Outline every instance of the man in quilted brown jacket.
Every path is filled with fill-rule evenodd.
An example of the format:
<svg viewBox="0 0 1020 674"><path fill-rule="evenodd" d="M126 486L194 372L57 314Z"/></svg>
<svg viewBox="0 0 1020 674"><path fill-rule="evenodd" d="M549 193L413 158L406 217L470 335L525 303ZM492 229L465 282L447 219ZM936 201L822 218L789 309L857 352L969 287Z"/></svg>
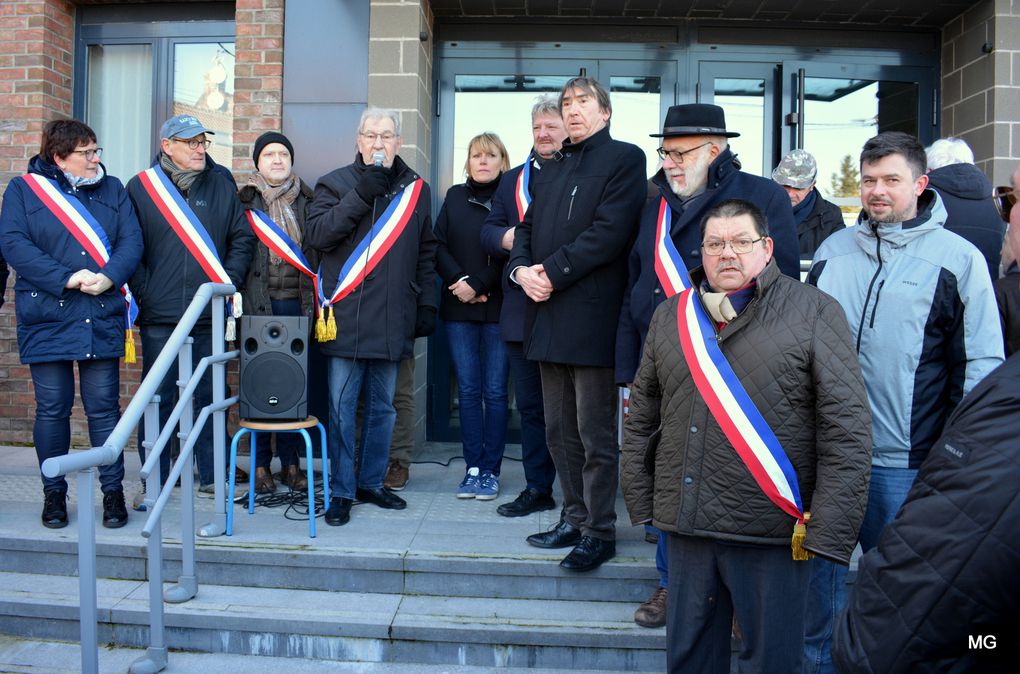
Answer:
<svg viewBox="0 0 1020 674"><path fill-rule="evenodd" d="M772 258L772 244L764 214L749 201L729 200L708 211L702 225L703 267L690 272L691 289L662 303L653 316L631 397L623 444L622 483L632 524L651 523L668 534L669 567L684 570L669 577L667 620L667 657L669 672L730 672L730 627L735 616L743 637L737 660L739 672L799 672L804 634L804 612L810 565L798 558L813 554L848 565L865 509L870 462L871 414L845 314L832 297L781 274ZM806 521L803 539L794 535L797 521Z"/></svg>

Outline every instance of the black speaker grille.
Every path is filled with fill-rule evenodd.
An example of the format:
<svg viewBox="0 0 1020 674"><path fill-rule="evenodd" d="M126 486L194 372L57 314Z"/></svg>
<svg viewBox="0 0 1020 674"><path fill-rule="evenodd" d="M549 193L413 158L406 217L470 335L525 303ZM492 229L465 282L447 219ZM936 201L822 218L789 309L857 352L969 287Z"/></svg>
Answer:
<svg viewBox="0 0 1020 674"><path fill-rule="evenodd" d="M251 359L242 370L239 384L252 408L264 413L274 413L290 409L301 401L306 388L305 374L300 366L291 356L270 352Z"/></svg>

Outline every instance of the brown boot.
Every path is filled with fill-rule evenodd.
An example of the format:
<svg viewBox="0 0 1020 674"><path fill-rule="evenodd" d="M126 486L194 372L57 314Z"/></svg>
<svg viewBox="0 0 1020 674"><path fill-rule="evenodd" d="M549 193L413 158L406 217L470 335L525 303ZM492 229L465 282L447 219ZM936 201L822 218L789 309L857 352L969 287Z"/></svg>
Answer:
<svg viewBox="0 0 1020 674"><path fill-rule="evenodd" d="M661 627L666 624L667 592L667 588L657 587L649 599L638 608L634 615L634 620L639 626L651 628Z"/></svg>
<svg viewBox="0 0 1020 674"><path fill-rule="evenodd" d="M399 491L404 489L409 480L409 467L403 465L395 460L391 460L384 480L384 486L392 491Z"/></svg>
<svg viewBox="0 0 1020 674"><path fill-rule="evenodd" d="M255 490L256 494L266 494L275 492L276 486L270 469L261 467L256 467L255 480Z"/></svg>
<svg viewBox="0 0 1020 674"><path fill-rule="evenodd" d="M292 491L305 491L307 488L307 478L297 465L288 465L282 467L281 474L281 478L284 484L289 487Z"/></svg>

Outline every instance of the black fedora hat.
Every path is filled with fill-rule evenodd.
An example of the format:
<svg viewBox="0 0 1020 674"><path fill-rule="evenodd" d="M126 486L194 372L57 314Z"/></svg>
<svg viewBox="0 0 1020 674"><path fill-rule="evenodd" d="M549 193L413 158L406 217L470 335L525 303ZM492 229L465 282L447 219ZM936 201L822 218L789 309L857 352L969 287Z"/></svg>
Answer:
<svg viewBox="0 0 1020 674"><path fill-rule="evenodd" d="M740 133L727 131L725 127L725 115L722 107L711 104L685 104L671 106L668 110L664 124L663 133L649 135L658 138L685 136L698 136L709 135L713 136L738 137Z"/></svg>

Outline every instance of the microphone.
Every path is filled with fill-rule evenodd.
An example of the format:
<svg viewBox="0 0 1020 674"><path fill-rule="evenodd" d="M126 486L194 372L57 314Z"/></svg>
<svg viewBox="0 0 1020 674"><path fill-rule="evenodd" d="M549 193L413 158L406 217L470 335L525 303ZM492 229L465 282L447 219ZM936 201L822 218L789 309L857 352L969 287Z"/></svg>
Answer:
<svg viewBox="0 0 1020 674"><path fill-rule="evenodd" d="M378 151L373 153L372 157L373 161L373 165L377 167L384 167L385 153L381 151Z"/></svg>

